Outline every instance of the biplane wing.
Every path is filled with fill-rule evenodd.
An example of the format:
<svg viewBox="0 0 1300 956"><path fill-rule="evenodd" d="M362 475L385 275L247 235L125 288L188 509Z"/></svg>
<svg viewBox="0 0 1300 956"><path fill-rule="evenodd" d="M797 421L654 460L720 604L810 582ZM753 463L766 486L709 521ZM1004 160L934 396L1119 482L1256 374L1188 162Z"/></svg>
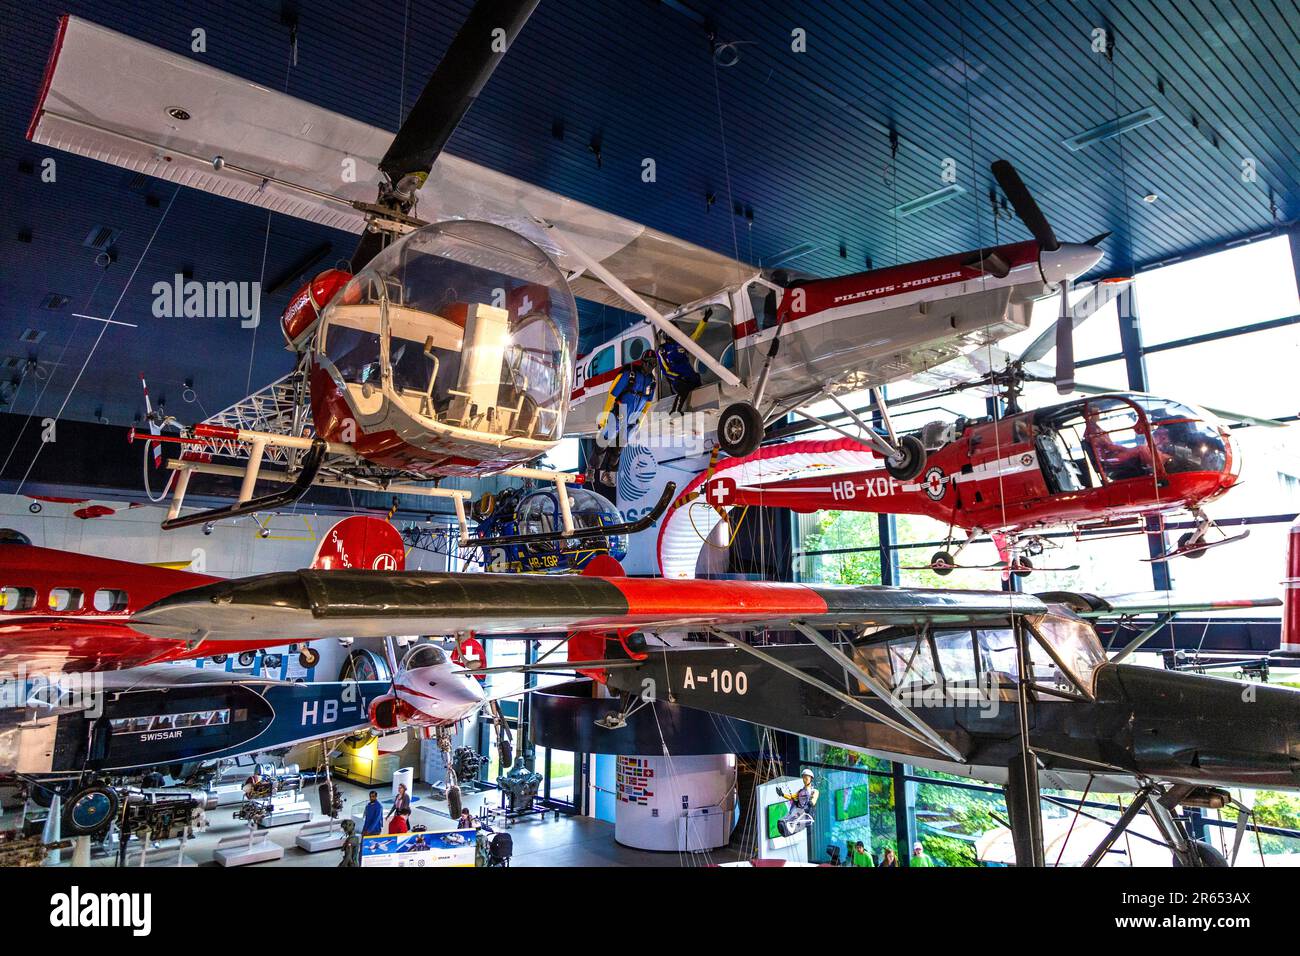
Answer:
<svg viewBox="0 0 1300 956"><path fill-rule="evenodd" d="M301 642L330 637L380 637L395 634L454 635L472 632L479 636L548 633L691 630L790 626L794 622L813 627L853 627L1006 619L1012 615L1042 615L1047 607L1034 596L996 591L960 591L867 587L837 587L782 583L492 574L304 570L268 574L197 587L160 600L132 615L130 627L151 636L215 646L267 633L292 633Z"/></svg>
<svg viewBox="0 0 1300 956"><path fill-rule="evenodd" d="M75 17L63 16L27 136L31 141L345 231L361 233L381 178L378 166L394 134ZM539 220L555 226L639 295L661 308L684 304L737 282L756 271L740 262L444 152L418 194L416 212L422 220L479 219L504 224L539 244L571 274L574 295L623 307L623 301L558 245Z"/></svg>

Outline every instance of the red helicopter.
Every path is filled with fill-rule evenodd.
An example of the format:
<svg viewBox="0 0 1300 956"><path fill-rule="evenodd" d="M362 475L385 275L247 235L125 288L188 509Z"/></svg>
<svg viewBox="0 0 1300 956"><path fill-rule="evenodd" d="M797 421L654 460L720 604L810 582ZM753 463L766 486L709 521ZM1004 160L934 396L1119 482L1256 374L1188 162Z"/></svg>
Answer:
<svg viewBox="0 0 1300 956"><path fill-rule="evenodd" d="M658 546L661 573L669 577L692 577L702 545L727 517L728 508L751 506L782 507L806 513L825 509L923 515L949 524L947 547L933 555L927 567L944 576L958 567L957 558L975 537L989 533L999 549L1002 570L1024 576L1034 568L1031 559L1050 544L1040 532L1065 525L1078 531L1115 528L1118 533L1144 533L1142 519L1188 510L1197 522L1158 562L1177 556L1200 557L1207 549L1246 537L1247 532L1210 541L1206 535L1217 528L1202 507L1223 495L1238 481L1241 462L1227 427L1211 412L1144 393L1101 393L1030 411L1015 410L1012 390L1012 412L1000 418L930 423L918 434L927 449L927 467L915 481L896 481L871 446L849 437L825 441L796 441L764 448L747 458L722 461L687 484L661 527ZM954 529L967 533L954 547Z"/></svg>

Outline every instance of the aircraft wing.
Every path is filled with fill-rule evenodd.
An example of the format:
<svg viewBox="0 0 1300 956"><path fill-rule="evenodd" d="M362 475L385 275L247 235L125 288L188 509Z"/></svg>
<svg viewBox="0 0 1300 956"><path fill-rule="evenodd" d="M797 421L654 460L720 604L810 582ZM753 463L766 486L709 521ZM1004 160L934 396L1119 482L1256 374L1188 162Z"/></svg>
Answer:
<svg viewBox="0 0 1300 956"><path fill-rule="evenodd" d="M582 631L726 629L748 627L788 627L793 620L826 627L1004 620L1011 614L1040 615L1046 606L1034 596L993 591L959 591L865 587L840 587L741 581L675 581L655 579L493 574L303 570L225 581L174 594L133 614L129 625L140 633L173 640L238 643L258 634L292 634L300 642L332 637L381 637L397 634L494 636Z"/></svg>
<svg viewBox="0 0 1300 956"><path fill-rule="evenodd" d="M699 473L686 485L660 526L657 546L660 572L664 577L677 579L694 577L699 557L722 518L704 497L705 486L717 478L730 478L738 489L760 489L766 484L800 478L825 476L828 480L837 475L880 469L884 465L880 456L863 443L845 437L827 441L809 440L766 446L746 457L721 459L713 469ZM824 506L824 498L820 498L811 511ZM727 507L727 502L719 501L720 507Z"/></svg>
<svg viewBox="0 0 1300 956"><path fill-rule="evenodd" d="M1070 607L1080 616L1087 619L1117 618L1123 616L1185 612L1204 612L1281 606L1282 602L1278 597L1232 598L1199 597L1174 591L1147 591L1102 596L1071 592L1047 592L1036 595L1046 603L1060 603Z"/></svg>
<svg viewBox="0 0 1300 956"><path fill-rule="evenodd" d="M353 233L363 231L366 212L356 204L373 204L381 177L377 165L394 137L391 131L372 126L75 17L63 16L27 136L31 141ZM542 219L581 243L584 250L640 295L662 308L689 302L734 283L757 270L729 258L443 152L419 194L416 210L422 220L483 219L509 226L541 245L571 274L582 267L555 243ZM580 275L571 282L576 296L622 306L623 302L599 281Z"/></svg>

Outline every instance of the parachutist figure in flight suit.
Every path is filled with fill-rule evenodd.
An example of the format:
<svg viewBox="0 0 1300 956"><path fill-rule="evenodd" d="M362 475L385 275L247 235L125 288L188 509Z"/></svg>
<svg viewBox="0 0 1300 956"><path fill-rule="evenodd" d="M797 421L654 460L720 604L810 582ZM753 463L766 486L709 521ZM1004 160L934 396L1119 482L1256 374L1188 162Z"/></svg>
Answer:
<svg viewBox="0 0 1300 956"><path fill-rule="evenodd" d="M777 794L792 803L786 815L778 823L778 828L783 836L790 836L800 832L810 826L813 821L812 812L819 798L819 791L813 784L814 775L811 769L805 767L801 772L802 787L793 795L778 787Z"/></svg>
<svg viewBox="0 0 1300 956"><path fill-rule="evenodd" d="M623 447L630 439L653 404L656 389L655 372L657 361L655 350L647 350L637 360L621 370L611 386L605 407L597 423L597 446L588 467L588 480L598 492L614 499L619 464Z"/></svg>

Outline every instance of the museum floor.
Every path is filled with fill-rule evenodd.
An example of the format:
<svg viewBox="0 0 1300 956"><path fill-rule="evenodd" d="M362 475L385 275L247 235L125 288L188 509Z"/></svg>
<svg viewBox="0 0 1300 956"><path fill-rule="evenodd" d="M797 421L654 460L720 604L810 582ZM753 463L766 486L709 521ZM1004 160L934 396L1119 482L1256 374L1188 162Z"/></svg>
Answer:
<svg viewBox="0 0 1300 956"><path fill-rule="evenodd" d="M615 843L613 825L595 818L546 814L516 822L510 827L514 848L511 866L595 867L642 866L680 867L733 861L738 857L730 848L712 853L688 856L638 850ZM184 847L188 865L217 866L212 854L221 839L247 832L246 824L233 818L235 806L227 806L208 812L208 827ZM269 830L270 839L286 848L282 860L252 865L266 867L329 867L338 865L340 854L334 850L311 854L294 845L299 826L291 825ZM150 849L150 866L175 865L179 842L171 840ZM430 810L427 786L416 784L417 809L433 815L440 821L446 822L445 804L437 801L435 810ZM368 788L339 782L346 802L345 813L366 800ZM485 799L495 799L495 792L470 795L465 803L474 812ZM113 866L113 855L95 856L92 866ZM65 851L65 863L72 855ZM419 823L419 811L413 817Z"/></svg>

